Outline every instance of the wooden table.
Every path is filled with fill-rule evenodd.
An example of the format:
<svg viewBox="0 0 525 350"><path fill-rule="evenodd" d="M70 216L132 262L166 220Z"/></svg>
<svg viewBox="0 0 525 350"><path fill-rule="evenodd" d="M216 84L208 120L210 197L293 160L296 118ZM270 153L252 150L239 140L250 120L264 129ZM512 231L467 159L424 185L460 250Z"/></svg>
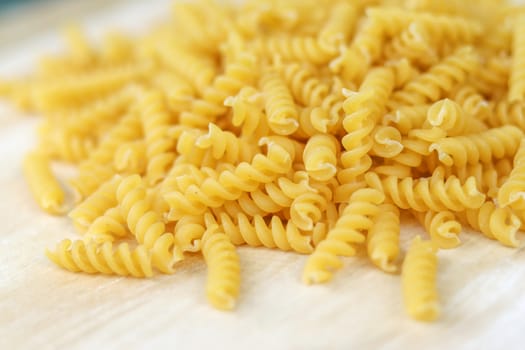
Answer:
<svg viewBox="0 0 525 350"><path fill-rule="evenodd" d="M239 248L242 265L242 294L235 312L227 313L214 310L207 304L204 292L206 269L201 258L192 258L182 263L176 274L146 280L70 273L53 266L42 253L64 237L76 237L68 218L47 216L37 208L22 177L21 162L23 155L33 146L38 118L22 116L6 105L0 105L0 217L3 224L0 230L0 349L131 349L172 348L291 349L439 349L524 349L525 333L522 329L525 319L525 250L506 248L475 233L465 232L460 236L465 243L458 249L439 252L439 289L442 299L442 317L435 324L423 324L410 320L403 311L399 276L383 274L362 258L348 259L345 267L330 284L310 287L303 285L300 278L305 256L263 249ZM109 26L136 29L138 24L145 26L165 11L168 1L160 1L157 7L146 1L119 4L88 18L86 22L92 33L99 33ZM40 54L60 47L57 31L49 30L0 50L0 75L25 71ZM417 224L409 222L403 225L402 239L404 243L415 234L424 234Z"/></svg>

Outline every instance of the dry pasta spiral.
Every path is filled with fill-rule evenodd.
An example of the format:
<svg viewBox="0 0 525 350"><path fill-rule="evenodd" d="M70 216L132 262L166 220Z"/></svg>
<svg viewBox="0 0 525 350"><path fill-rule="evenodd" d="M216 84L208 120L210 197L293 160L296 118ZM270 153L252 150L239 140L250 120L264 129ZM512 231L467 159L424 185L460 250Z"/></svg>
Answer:
<svg viewBox="0 0 525 350"><path fill-rule="evenodd" d="M384 271L391 273L397 271L397 267L395 263L400 251L399 244L400 224L399 211L395 205L389 204L384 204L379 207L379 211L374 219L375 223L370 229L367 236L367 249L370 260L378 267Z"/></svg>
<svg viewBox="0 0 525 350"><path fill-rule="evenodd" d="M402 282L405 305L407 311L409 315L418 320L425 321L431 321L437 318L440 312L440 308L438 302L438 296L436 286L437 263L436 248L433 242L421 240L418 235L412 242L405 258L402 269Z"/></svg>
<svg viewBox="0 0 525 350"><path fill-rule="evenodd" d="M435 212L431 211L425 212L427 213L421 212L413 211L414 216L421 222L430 236L432 241L436 244L436 246L442 249L446 249L453 248L461 244L459 237L462 227L453 212L447 211Z"/></svg>
<svg viewBox="0 0 525 350"><path fill-rule="evenodd" d="M449 209L455 211L461 211L468 208L477 209L484 203L485 195L478 190L475 178L470 177L463 184L456 176L450 176L445 181L443 171L438 169L434 173L431 178L421 178L416 180L409 178L400 179L393 176L389 176L381 180L378 175L370 172L365 175L367 183L373 188L382 189L387 196L400 208L405 209L411 209L423 212L430 210L437 211L443 211Z"/></svg>
<svg viewBox="0 0 525 350"><path fill-rule="evenodd" d="M342 267L342 263L338 256L353 256L355 252L354 244L364 243L365 237L361 231L370 229L373 224L372 218L376 216L379 211L379 205L384 201L384 195L379 191L372 189L360 189L355 192L350 199L349 203L337 221L336 225L328 233L325 240L319 243L312 254L307 261L303 273L303 281L309 284L326 282L332 278L332 271Z"/></svg>
<svg viewBox="0 0 525 350"><path fill-rule="evenodd" d="M240 264L238 255L233 245L227 235L221 232L216 232L217 227L212 228L208 228L203 237L202 251L208 270L208 276L206 286L206 292L208 299L213 306L219 309L229 310L234 308L239 293L240 285Z"/></svg>
<svg viewBox="0 0 525 350"><path fill-rule="evenodd" d="M497 193L498 203L504 207L509 206L516 210L523 210L525 206L525 141L522 139L518 150L515 155L513 164L514 166L506 181L502 184Z"/></svg>
<svg viewBox="0 0 525 350"><path fill-rule="evenodd" d="M72 242L67 239L58 244L55 251L46 251L46 254L50 260L59 266L70 271L75 272L114 274L123 276L144 277L151 277L153 274L153 268L150 255L144 246L139 246L132 250L127 243L119 243L115 251L111 242L105 242L101 244L93 243L86 243L80 240Z"/></svg>

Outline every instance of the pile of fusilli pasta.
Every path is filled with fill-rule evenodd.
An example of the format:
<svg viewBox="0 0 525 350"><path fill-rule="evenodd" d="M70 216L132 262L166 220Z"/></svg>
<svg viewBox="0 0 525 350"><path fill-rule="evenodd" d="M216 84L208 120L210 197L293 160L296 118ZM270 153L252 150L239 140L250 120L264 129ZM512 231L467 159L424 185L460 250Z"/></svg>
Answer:
<svg viewBox="0 0 525 350"><path fill-rule="evenodd" d="M439 313L436 279L438 250L458 247L463 224L507 246L518 247L517 233L525 219L525 7L513 7L501 0L324 0L250 0L236 6L204 0L174 3L171 19L136 39L114 31L103 38L102 44L94 47L77 27L67 30L67 50L63 55L43 57L31 77L0 83L0 93L23 108L43 115L37 149L25 158L24 172L40 207L53 214L67 213L83 237L77 241L65 240L46 253L50 260L69 271L150 277L157 272L172 273L186 254L201 253L208 266L207 296L211 304L220 309L232 309L239 295L240 265L235 246L246 244L308 254L302 280L307 284L327 282L342 265L341 257L355 256L357 249L366 249L370 261L389 274L400 270L407 312L416 319L433 320ZM400 212L410 212L427 230L429 238L415 237L400 267ZM76 194L76 206L68 208L63 190L49 167L51 160L75 163L79 173L68 182Z"/></svg>

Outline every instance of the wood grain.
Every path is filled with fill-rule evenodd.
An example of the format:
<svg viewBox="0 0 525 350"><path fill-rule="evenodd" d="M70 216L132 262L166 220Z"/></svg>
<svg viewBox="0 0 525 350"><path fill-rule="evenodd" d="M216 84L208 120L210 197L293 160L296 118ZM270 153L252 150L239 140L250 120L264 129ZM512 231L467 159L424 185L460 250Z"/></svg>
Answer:
<svg viewBox="0 0 525 350"><path fill-rule="evenodd" d="M460 236L465 243L458 249L439 252L439 287L443 309L441 320L434 324L422 324L408 319L403 310L399 276L383 274L362 257L346 260L346 266L329 285L307 287L300 282L305 256L262 249L241 248L242 276L242 294L235 312L227 313L214 310L206 302L204 288L206 271L201 257L190 258L182 264L176 274L145 280L68 273L55 267L43 255L44 250L63 238L75 236L71 223L65 218L48 216L37 208L22 177L21 168L22 155L33 146L37 118L22 117L5 105L0 105L0 217L2 224L0 231L0 349L102 349L201 348L205 347L239 349L444 349L522 349L525 336L521 328L525 319L525 250L503 247L477 233L465 232ZM8 50L0 51L0 75L26 71L31 61L46 49L52 49L59 44L55 33L44 32ZM117 6L102 16L93 17L86 22L92 28L109 25L135 28L134 22L147 22L164 11L166 4L164 0L158 7L147 3ZM423 234L422 228L410 221L403 225L403 243L415 234Z"/></svg>

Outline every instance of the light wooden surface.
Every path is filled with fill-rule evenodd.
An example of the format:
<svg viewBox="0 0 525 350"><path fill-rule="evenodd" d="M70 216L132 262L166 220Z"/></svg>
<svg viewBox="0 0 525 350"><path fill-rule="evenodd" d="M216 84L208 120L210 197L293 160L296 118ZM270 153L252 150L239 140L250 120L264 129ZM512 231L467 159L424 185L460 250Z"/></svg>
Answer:
<svg viewBox="0 0 525 350"><path fill-rule="evenodd" d="M26 151L33 146L38 119L21 116L5 105L0 105L0 217L2 224L0 231L0 349L100 349L203 348L207 346L220 349L472 349L524 349L525 335L522 329L525 318L525 251L506 248L475 233L462 233L464 244L459 249L439 252L439 289L442 301L442 317L435 324L421 324L407 318L403 310L399 276L382 274L362 257L346 260L346 266L329 285L307 287L301 283L300 276L305 260L304 256L263 249L239 248L242 265L242 294L235 312L227 313L214 310L206 302L204 291L206 272L203 261L197 257L186 260L175 275L156 277L150 280L74 274L59 269L46 260L43 251L63 238L76 236L68 219L48 216L38 210L22 177L21 160ZM56 33L48 31L0 52L0 75L26 71L35 58L43 52L56 49L60 43ZM156 7L147 2L115 6L87 22L96 33L109 26L136 28L136 24L145 25L166 9L166 1ZM403 242L423 230L409 221L403 227Z"/></svg>

